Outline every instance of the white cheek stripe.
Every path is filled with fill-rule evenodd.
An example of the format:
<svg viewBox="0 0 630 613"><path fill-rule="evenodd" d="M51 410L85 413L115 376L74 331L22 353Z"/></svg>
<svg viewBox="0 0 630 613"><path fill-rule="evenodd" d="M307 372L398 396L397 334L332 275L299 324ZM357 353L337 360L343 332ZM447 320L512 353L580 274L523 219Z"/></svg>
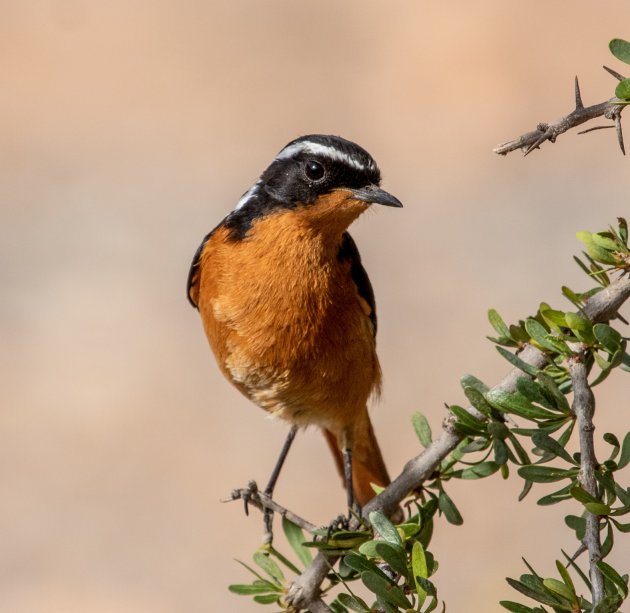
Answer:
<svg viewBox="0 0 630 613"><path fill-rule="evenodd" d="M282 160L290 158L299 153L309 153L315 155L321 155L330 159L343 162L352 167L364 171L368 169L373 170L375 165L371 162L368 167L353 157L333 147L310 141L302 141L286 147L277 155L276 160Z"/></svg>

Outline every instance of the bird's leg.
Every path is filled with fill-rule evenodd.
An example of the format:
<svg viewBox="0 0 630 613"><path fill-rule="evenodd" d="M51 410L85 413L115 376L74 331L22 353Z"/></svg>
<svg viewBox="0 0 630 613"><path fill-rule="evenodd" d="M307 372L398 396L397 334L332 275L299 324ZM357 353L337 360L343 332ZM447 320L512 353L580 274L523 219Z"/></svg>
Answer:
<svg viewBox="0 0 630 613"><path fill-rule="evenodd" d="M352 449L348 446L344 444L342 451L344 474L344 479L346 487L347 503L348 510L346 515L341 514L332 520L327 527L326 540L329 540L333 532L340 530L348 530L352 516L353 511L360 516L360 509L354 500L352 470Z"/></svg>
<svg viewBox="0 0 630 613"><path fill-rule="evenodd" d="M290 430L284 443L279 457L273 470L268 483L263 493L271 498L278 478L293 441L297 432L297 426L293 425ZM266 544L271 544L273 537L273 512L269 509L265 509L263 516L264 527L265 531L263 539Z"/></svg>
<svg viewBox="0 0 630 613"><path fill-rule="evenodd" d="M360 510L354 499L353 486L352 459L352 449L344 446L342 453L343 455L344 469L344 473L346 488L348 517L350 520L352 510L360 514Z"/></svg>

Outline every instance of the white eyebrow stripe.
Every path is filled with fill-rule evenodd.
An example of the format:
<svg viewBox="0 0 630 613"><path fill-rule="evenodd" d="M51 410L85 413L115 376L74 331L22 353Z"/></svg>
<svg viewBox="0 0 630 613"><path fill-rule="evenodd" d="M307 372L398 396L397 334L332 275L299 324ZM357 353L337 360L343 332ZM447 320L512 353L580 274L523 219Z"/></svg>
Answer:
<svg viewBox="0 0 630 613"><path fill-rule="evenodd" d="M234 210L238 210L244 206L257 192L261 184L261 179L260 179L241 197L236 205Z"/></svg>
<svg viewBox="0 0 630 613"><path fill-rule="evenodd" d="M330 159L343 162L352 167L364 171L368 169L373 170L375 165L371 162L368 167L363 164L350 155L340 151L334 147L310 141L302 141L285 147L277 156L275 160L282 160L290 158L299 153L309 153L315 155L321 155Z"/></svg>

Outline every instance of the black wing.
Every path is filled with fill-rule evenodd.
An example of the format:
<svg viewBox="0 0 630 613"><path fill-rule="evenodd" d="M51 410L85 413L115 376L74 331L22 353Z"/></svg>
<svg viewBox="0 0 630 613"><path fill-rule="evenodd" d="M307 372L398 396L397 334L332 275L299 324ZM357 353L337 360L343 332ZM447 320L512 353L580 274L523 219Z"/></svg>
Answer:
<svg viewBox="0 0 630 613"><path fill-rule="evenodd" d="M339 261L350 261L351 265L351 276L357 287L358 293L368 304L371 310L369 316L373 326L375 337L377 329L377 322L376 307L374 293L372 286L366 271L361 262L361 258L356 244L348 232L344 232L341 246L338 255Z"/></svg>

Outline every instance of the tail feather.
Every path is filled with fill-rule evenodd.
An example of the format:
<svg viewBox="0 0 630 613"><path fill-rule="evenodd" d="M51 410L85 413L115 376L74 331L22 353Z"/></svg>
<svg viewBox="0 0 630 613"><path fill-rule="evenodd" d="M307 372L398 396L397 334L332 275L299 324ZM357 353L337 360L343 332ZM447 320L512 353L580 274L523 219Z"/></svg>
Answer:
<svg viewBox="0 0 630 613"><path fill-rule="evenodd" d="M354 422L353 431L351 436L352 444L353 490L355 499L361 507L376 495L371 484L386 487L391 481L380 450L367 410L365 409L359 418ZM343 457L339 442L339 436L324 428L323 433L330 448L338 471L345 486Z"/></svg>

